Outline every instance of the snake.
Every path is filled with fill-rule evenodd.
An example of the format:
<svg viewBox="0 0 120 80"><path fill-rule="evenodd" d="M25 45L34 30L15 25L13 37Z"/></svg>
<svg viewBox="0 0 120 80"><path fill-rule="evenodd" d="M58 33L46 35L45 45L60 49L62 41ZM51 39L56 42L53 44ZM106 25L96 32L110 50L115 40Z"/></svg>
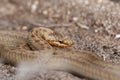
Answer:
<svg viewBox="0 0 120 80"><path fill-rule="evenodd" d="M25 32L9 31L0 31L0 59L4 62L10 63L13 64L18 64L26 62L30 62L30 63L34 61L40 64L44 68L52 70L58 70L67 71L76 75L80 77L83 76L93 80L119 80L120 78L119 73L120 71L119 64L110 63L103 60L96 54L91 52L83 51L79 51L67 49L67 47L70 47L73 43L69 38L64 35L62 35L48 28L42 27L39 27L35 28L29 32ZM60 49L54 48L55 47L60 47ZM47 55L48 57L46 58L45 56ZM62 49L63 48L65 49Z"/></svg>

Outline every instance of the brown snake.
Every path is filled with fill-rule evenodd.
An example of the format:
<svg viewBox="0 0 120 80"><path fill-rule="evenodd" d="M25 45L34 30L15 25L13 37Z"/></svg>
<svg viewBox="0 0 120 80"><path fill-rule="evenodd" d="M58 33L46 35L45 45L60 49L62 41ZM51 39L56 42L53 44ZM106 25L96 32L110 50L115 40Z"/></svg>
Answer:
<svg viewBox="0 0 120 80"><path fill-rule="evenodd" d="M65 47L71 46L72 43L73 42L63 35L58 34L53 31L52 30L47 28L39 27L40 28L35 28L29 33L14 32L10 32L0 31L0 57L3 61L14 64L18 63L17 64L25 62L31 62L35 60L37 62L41 62L41 60L42 58L45 63L43 67L49 69L58 70L62 70L78 74L78 75L87 77L88 78L96 80L119 80L119 73L120 71L119 64L115 64L109 63L104 61L96 55L97 54L81 51L82 52L77 51L73 51L57 49L58 50L53 49L52 46ZM51 55L47 58L43 59L46 54ZM43 54L40 50L49 51Z"/></svg>

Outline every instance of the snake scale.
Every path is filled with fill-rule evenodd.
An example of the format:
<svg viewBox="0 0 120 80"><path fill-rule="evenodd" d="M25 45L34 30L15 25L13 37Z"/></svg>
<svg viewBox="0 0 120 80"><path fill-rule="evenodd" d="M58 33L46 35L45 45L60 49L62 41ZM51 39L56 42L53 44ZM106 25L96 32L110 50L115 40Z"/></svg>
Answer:
<svg viewBox="0 0 120 80"><path fill-rule="evenodd" d="M97 80L120 80L119 71L120 73L120 65L118 64L109 63L103 60L99 57L96 54L84 51L74 51L62 49L61 48L65 48L70 46L72 45L72 41L68 38L65 36L53 31L53 30L47 28L41 27L37 27L39 28L35 28L30 32L26 32L8 31L0 31L0 57L2 61L13 64L18 64L24 62L31 62L35 60L37 62L41 62L42 58L44 63L46 64L44 64L47 69L58 70L68 71L69 72L74 73L80 76L84 76L90 79ZM61 47L60 49L55 49L51 46ZM46 55L47 53L50 57L43 59ZM46 51L46 53L43 52Z"/></svg>

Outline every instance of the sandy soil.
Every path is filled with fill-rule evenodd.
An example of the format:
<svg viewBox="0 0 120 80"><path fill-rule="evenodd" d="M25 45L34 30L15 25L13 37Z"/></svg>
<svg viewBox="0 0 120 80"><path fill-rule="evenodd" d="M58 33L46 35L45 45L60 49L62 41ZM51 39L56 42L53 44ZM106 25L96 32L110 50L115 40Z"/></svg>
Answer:
<svg viewBox="0 0 120 80"><path fill-rule="evenodd" d="M73 40L74 44L71 48L72 49L81 50L85 50L89 51L94 52L102 58L107 61L116 63L120 63L120 48L119 44L120 38L120 1L118 0L0 0L0 29L13 30L19 31L18 30L22 31L26 30L29 31L34 27L40 27L38 26L48 27L55 30L56 31L58 31L67 35ZM38 72L32 76L32 77L25 74L24 73L24 71L22 72L25 76L31 77L30 80L89 80L86 78L79 78L67 72L57 71L50 71ZM6 65L1 63L0 66L0 80L15 80L16 72L17 69L18 71L18 68L10 65ZM25 78L21 78L21 80L28 80Z"/></svg>

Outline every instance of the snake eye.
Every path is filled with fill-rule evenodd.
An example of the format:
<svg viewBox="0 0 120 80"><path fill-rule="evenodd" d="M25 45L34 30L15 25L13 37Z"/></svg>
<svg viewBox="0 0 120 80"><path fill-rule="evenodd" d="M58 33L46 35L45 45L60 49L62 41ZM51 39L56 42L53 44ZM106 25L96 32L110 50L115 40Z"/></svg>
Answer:
<svg viewBox="0 0 120 80"><path fill-rule="evenodd" d="M62 42L64 41L60 40L57 42L64 43Z"/></svg>

